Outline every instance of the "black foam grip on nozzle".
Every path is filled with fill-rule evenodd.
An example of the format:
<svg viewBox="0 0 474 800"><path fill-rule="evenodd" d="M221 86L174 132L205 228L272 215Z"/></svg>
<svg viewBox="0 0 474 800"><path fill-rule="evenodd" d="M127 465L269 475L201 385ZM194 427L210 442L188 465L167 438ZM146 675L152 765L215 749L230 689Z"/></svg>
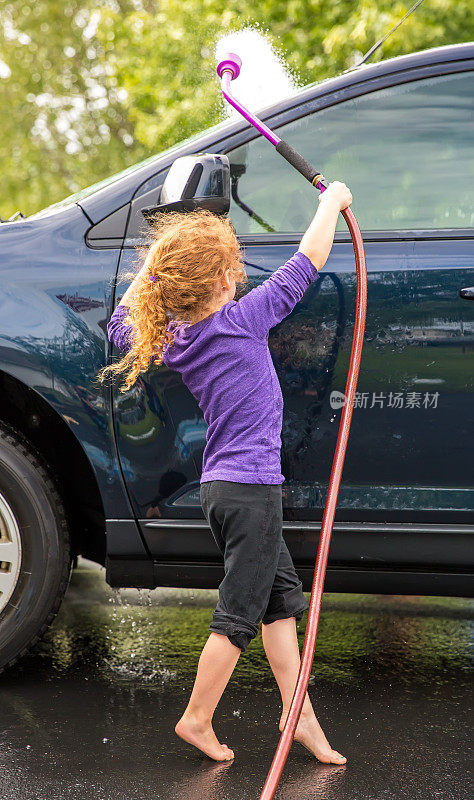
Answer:
<svg viewBox="0 0 474 800"><path fill-rule="evenodd" d="M315 177L321 173L308 162L289 144L282 139L276 146L276 150L296 169L311 183Z"/></svg>

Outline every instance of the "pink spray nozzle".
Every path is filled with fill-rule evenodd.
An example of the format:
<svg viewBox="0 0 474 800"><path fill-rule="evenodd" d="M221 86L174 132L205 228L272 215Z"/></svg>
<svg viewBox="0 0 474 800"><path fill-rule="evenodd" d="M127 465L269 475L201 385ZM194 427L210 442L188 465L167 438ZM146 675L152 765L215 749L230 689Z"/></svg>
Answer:
<svg viewBox="0 0 474 800"><path fill-rule="evenodd" d="M242 62L239 56L234 53L227 53L224 59L220 61L217 67L217 73L221 81L222 92L225 99L246 119L275 146L280 142L280 138L275 135L267 126L233 97L230 90L230 83L239 76Z"/></svg>
<svg viewBox="0 0 474 800"><path fill-rule="evenodd" d="M235 79L239 76L242 63L240 57L236 54L232 53L228 53L223 60L221 60L217 67L217 73L220 79L222 77L224 70L230 71L232 75L231 80Z"/></svg>

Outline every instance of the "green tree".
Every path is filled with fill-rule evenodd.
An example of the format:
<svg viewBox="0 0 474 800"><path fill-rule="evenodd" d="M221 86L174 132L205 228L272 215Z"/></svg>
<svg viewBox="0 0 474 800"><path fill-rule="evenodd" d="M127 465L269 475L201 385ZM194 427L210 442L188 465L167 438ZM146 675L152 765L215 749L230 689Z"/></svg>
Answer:
<svg viewBox="0 0 474 800"><path fill-rule="evenodd" d="M0 106L2 189L0 213L5 218L18 209L31 213L131 164L150 152L134 135L134 127L122 103L120 90L107 62L96 28L106 4L96 0L73 2L58 0L37 0L33 3L16 1L0 5L0 27L3 32L0 47ZM134 5L121 2L123 16L130 13Z"/></svg>
<svg viewBox="0 0 474 800"><path fill-rule="evenodd" d="M214 46L220 35L249 26L257 26L283 55L292 74L301 85L329 77L354 64L406 11L411 3L388 0L264 0L258 4L245 0L83 0L37 0L33 3L14 0L0 7L0 26L4 33L0 47L0 99L2 186L0 216L7 217L20 208L26 215L119 171L219 121L223 108L215 73ZM474 21L469 0L426 0L373 56L373 61L430 47L474 39Z"/></svg>

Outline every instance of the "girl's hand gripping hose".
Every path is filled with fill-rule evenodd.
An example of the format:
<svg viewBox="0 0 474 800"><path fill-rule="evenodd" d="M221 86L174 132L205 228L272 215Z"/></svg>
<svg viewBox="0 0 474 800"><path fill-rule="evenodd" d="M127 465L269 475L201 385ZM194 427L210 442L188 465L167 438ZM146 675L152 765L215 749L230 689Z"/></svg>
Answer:
<svg viewBox="0 0 474 800"><path fill-rule="evenodd" d="M361 233L355 217L349 207L341 212L349 228L355 255L357 286L355 321L349 367L345 390L345 402L342 411L319 540L306 629L298 677L288 716L259 800L270 800L274 797L298 723L307 689L312 666L331 536L351 422L353 406L362 352L365 327L367 296L367 279L365 253ZM322 174L310 164L289 144L281 139L260 120L233 97L230 91L230 82L240 74L241 60L237 55L230 52L217 68L224 97L246 119L273 144L278 152L316 188L322 192L328 188L328 183Z"/></svg>

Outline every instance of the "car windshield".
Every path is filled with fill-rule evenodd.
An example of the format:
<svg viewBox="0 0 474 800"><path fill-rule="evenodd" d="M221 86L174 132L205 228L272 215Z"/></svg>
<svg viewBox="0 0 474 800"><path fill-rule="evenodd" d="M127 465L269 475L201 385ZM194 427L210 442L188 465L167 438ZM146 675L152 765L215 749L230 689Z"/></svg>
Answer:
<svg viewBox="0 0 474 800"><path fill-rule="evenodd" d="M229 124L231 120L227 119L219 123L184 140L179 141L174 145L167 149L151 156L117 173L91 185L57 202L46 207L40 211L28 216L31 218L42 216L52 211L77 202L103 188L121 179L157 159L170 154L186 145L199 140L205 134L215 132L217 133L220 129L225 129Z"/></svg>

